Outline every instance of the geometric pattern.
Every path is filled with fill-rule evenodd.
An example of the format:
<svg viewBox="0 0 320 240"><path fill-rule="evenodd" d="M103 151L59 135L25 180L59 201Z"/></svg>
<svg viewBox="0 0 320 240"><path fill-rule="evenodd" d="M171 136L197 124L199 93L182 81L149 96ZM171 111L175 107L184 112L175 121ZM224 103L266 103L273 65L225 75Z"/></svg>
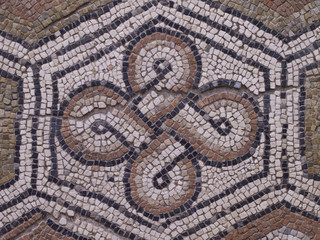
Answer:
<svg viewBox="0 0 320 240"><path fill-rule="evenodd" d="M307 175L305 135L306 76L319 68L320 27L314 26L291 37L285 37L256 20L233 9L208 0L184 1L147 0L138 2L115 0L54 33L34 43L28 43L5 32L0 32L0 76L18 83L18 109L15 125L16 146L14 159L15 173L13 180L0 185L0 237L7 240L26 231L26 238L34 239L54 237L64 239L273 239L277 236L300 239L319 239L320 195L319 177ZM286 219L278 226L274 221ZM304 223L304 228L292 217Z"/></svg>

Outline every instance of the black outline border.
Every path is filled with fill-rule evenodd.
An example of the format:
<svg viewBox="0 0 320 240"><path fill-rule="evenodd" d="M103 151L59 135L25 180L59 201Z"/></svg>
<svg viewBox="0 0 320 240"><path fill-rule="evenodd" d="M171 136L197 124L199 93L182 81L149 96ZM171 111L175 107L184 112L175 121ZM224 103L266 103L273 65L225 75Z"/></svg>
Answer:
<svg viewBox="0 0 320 240"><path fill-rule="evenodd" d="M257 20L242 14L234 9L227 7L221 4L212 2L209 0L202 0L208 3L211 7L218 8L223 11L242 18L243 20L247 20L251 22L259 28L266 32L270 33L286 43L296 39L302 34L311 30L313 30L319 26L320 22L315 23L311 25L307 28L302 29L299 33L291 37L287 38L279 34L274 30L272 30L264 26L262 22L257 21ZM67 27L61 29L60 32L63 35L67 31L77 26L78 22L83 22L96 17L98 12L100 15L107 11L115 5L116 5L122 1L117 0L99 9L93 13L82 16L80 20L68 25ZM31 45L20 39L4 32L0 30L0 35L6 38L21 44L26 48L30 50L35 49L41 46L45 43L56 38L54 35L42 39L37 43ZM36 195L40 197L47 197L52 198L45 194L29 189L26 193L32 195ZM306 216L315 220L319 218L293 207L295 209L290 211L296 211ZM293 55L287 57L286 62L292 61L292 58L298 58L302 56L308 54L305 51L301 56ZM11 200L11 203L14 205L21 201L25 197L22 195L16 199ZM3 185L2 184L0 189L7 188L11 185L11 183L7 183ZM286 71L283 70L282 80L286 83ZM290 204L283 201L281 204L291 209ZM19 91L19 104L24 102ZM304 88L302 85L301 90L301 97L304 93ZM17 140L20 136L18 130L16 130ZM4 205L0 205L0 210L3 210ZM318 43L314 43L313 42L313 46L316 44L318 49ZM277 207L275 205L271 207L271 209ZM20 82L19 83L19 89L21 89ZM304 130L300 132L304 135ZM16 156L15 161L19 158ZM15 179L20 176L16 175ZM16 149L19 148L18 143ZM303 112L300 107L301 113ZM224 8L220 8L221 5ZM284 65L282 69L285 69ZM288 186L287 188L293 187ZM46 63L43 62L39 64ZM16 121L15 127L17 123ZM302 127L302 125L299 126Z"/></svg>

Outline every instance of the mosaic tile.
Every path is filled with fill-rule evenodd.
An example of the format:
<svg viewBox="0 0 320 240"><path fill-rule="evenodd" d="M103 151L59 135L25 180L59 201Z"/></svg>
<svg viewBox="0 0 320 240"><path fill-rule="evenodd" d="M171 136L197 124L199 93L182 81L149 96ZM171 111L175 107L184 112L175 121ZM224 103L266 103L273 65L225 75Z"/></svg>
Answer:
<svg viewBox="0 0 320 240"><path fill-rule="evenodd" d="M30 22L34 21L35 20L40 16L42 12L56 6L61 3L63 2L61 1L56 1L52 0L44 2L38 0L32 1L9 1L1 0L0 2L2 10L3 9L8 9L8 11L15 15L20 17L21 18Z"/></svg>
<svg viewBox="0 0 320 240"><path fill-rule="evenodd" d="M266 26L277 31L278 35L291 36L296 34L314 24L318 25L319 19L320 8L319 1L298 1L274 0L245 1L239 0L237 1L218 1L224 5L224 6L233 8L245 14L262 22Z"/></svg>
<svg viewBox="0 0 320 240"><path fill-rule="evenodd" d="M270 213L264 215L260 218L252 221L244 226L240 226L233 232L227 235L225 239L281 239L317 239L319 236L319 230L316 224L309 219L302 216L290 210L282 205L288 204L283 202L283 204L276 205L270 208Z"/></svg>
<svg viewBox="0 0 320 240"><path fill-rule="evenodd" d="M305 115L305 125L306 123L305 130L306 128L305 144L306 150L305 148L306 155L305 172L311 177L319 179L318 177L320 173L320 164L318 154L319 154L318 143L319 139L318 130L318 115L319 117L318 108L318 97L317 90L319 87L319 79L317 75L313 76L315 74L309 73L311 74L307 74L307 78L305 79L306 83L305 82L306 90L306 97L305 104L306 108Z"/></svg>
<svg viewBox="0 0 320 240"><path fill-rule="evenodd" d="M288 16L295 12L299 11L300 10L306 6L308 2L309 3L313 1L312 0L298 1L289 1L281 0L275 1L265 0L259 0L267 6L274 10L280 14L284 16Z"/></svg>
<svg viewBox="0 0 320 240"><path fill-rule="evenodd" d="M0 164L0 184L7 182L13 178L15 174L14 164L16 139L15 128L15 124L16 114L18 111L18 83L10 79L1 78L0 83L0 96L1 100L0 105Z"/></svg>
<svg viewBox="0 0 320 240"><path fill-rule="evenodd" d="M60 9L62 15L55 14L51 20L44 21L41 29L30 25L29 37L19 38L7 31L11 26L2 28L0 35L0 70L2 91L0 109L4 114L0 137L8 141L0 144L2 169L14 173L0 184L0 239L269 239L319 239L320 203L320 182L318 176L317 110L319 69L320 27L314 23L294 34L285 35L256 19L249 12L257 6L279 6L273 10L275 18L281 14L289 18L309 10L317 1L303 2L292 9L282 10L292 1L247 2L242 9L230 7L233 2L151 0L127 1L116 0L111 2L97 1L70 3L48 2L31 15L28 10L20 18L37 21L52 9ZM48 32L47 24L68 15L65 26L60 21ZM37 5L39 1L29 1L27 9ZM19 2L13 1L6 5L13 7ZM63 8L73 8L65 15ZM36 38L32 31L40 34ZM44 11L51 4L55 5Z"/></svg>
<svg viewBox="0 0 320 240"><path fill-rule="evenodd" d="M91 12L104 5L111 2L111 0L103 0L99 1L93 0L70 0L66 1L58 0L49 0L45 1L35 0L21 0L23 1L13 0L8 1L4 0L0 0L0 18L2 22L1 26L1 30L3 30L7 33L20 38L34 42L35 39L47 37L49 36L63 27L69 24L73 24L79 16Z"/></svg>

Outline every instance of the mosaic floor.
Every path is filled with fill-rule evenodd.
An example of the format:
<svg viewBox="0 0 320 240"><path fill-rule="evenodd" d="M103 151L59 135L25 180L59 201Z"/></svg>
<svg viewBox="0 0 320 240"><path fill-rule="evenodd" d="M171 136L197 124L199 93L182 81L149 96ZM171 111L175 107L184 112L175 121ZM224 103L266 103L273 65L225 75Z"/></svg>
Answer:
<svg viewBox="0 0 320 240"><path fill-rule="evenodd" d="M320 1L245 1L242 7L236 2L202 0L182 1L177 0L99 1L81 1L64 5L62 1L48 1L49 7L38 1L0 1L0 12L11 24L12 28L2 27L0 33L0 239L206 239L290 239L297 240L320 239L320 132L319 128L320 98L320 27ZM289 18L293 25L273 27L275 23L262 19L272 12L276 21ZM253 11L268 8L267 15L253 16ZM53 8L61 12L62 22L57 22ZM41 22L46 14L55 18ZM300 20L299 31L295 23ZM21 28L20 34L13 32ZM35 41L37 35L42 37Z"/></svg>

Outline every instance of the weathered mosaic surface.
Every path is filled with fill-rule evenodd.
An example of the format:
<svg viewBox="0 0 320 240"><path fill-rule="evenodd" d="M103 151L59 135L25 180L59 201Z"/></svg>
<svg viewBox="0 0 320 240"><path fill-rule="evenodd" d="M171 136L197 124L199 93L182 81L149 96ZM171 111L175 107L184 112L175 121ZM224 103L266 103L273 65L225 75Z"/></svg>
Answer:
<svg viewBox="0 0 320 240"><path fill-rule="evenodd" d="M18 86L17 82L10 79L4 78L0 78L0 134L0 147L1 151L0 160L0 183L2 184L10 180L14 177L14 162L16 139L14 129L14 123L16 119L16 114L18 110L18 100L17 102L18 94Z"/></svg>
<svg viewBox="0 0 320 240"><path fill-rule="evenodd" d="M272 22L262 20L264 15L252 16L252 9L266 8L278 18L299 19L306 12L318 19L319 1L303 1L294 5L291 1L245 1L252 7L241 9L232 2L217 2L206 0L178 1L157 0L131 1L79 1L75 4L71 0L67 5L62 1L47 1L51 8L40 1L3 1L1 11L13 25L32 24L22 35L14 34L13 28L0 30L0 231L0 239L302 239L320 239L320 214L319 111L320 29L318 20L310 23L306 17L303 27L296 31L297 26L272 27ZM33 24L47 14L54 17L37 28ZM57 16L54 9L72 9ZM33 11L18 10L26 4Z"/></svg>

